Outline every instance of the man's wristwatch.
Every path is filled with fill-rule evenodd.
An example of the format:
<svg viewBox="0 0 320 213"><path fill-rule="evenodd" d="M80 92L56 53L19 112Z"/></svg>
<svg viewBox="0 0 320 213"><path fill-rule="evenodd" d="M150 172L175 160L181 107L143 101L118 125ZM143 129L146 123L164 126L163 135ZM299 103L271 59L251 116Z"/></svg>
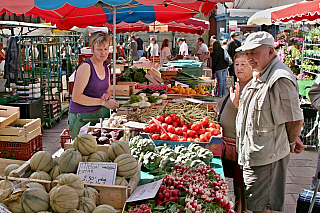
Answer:
<svg viewBox="0 0 320 213"><path fill-rule="evenodd" d="M292 146L296 144L296 142L290 142L289 145Z"/></svg>

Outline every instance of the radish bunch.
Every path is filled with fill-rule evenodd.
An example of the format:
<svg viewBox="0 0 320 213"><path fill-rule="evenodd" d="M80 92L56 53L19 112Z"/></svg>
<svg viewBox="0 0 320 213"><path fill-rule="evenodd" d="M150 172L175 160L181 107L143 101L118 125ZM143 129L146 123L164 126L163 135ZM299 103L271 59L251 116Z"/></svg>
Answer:
<svg viewBox="0 0 320 213"><path fill-rule="evenodd" d="M136 208L132 210L129 211L129 213L151 213L151 210L148 205L144 204L143 204L139 206L136 206Z"/></svg>

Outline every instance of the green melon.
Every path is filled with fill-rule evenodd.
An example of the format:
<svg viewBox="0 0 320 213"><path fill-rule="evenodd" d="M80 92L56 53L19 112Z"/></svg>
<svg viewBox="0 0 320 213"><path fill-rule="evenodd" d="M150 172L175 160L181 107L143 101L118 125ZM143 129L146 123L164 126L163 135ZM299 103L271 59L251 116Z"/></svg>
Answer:
<svg viewBox="0 0 320 213"><path fill-rule="evenodd" d="M83 191L83 193L82 197L87 197L93 200L94 202L95 200L95 204L99 204L100 199L99 197L99 193L96 189L92 187L88 187L86 184Z"/></svg>
<svg viewBox="0 0 320 213"><path fill-rule="evenodd" d="M28 182L30 183L26 184L26 187L29 188L38 188L43 190L46 191L45 187L41 184L36 182Z"/></svg>
<svg viewBox="0 0 320 213"><path fill-rule="evenodd" d="M65 174L60 178L58 182L58 186L66 185L71 187L75 190L79 197L83 195L84 188L84 184L82 180L78 175L72 174Z"/></svg>
<svg viewBox="0 0 320 213"><path fill-rule="evenodd" d="M137 161L132 155L128 154L122 154L115 159L114 162L118 164L117 169L117 174L118 176L122 176L125 178L130 178L134 176L138 171L138 163Z"/></svg>
<svg viewBox="0 0 320 213"><path fill-rule="evenodd" d="M90 213L96 208L96 204L95 203L92 199L85 197L80 197L79 201L78 210L81 210L85 212L86 213Z"/></svg>
<svg viewBox="0 0 320 213"><path fill-rule="evenodd" d="M96 151L97 147L97 143L96 139L93 135L87 134L81 134L75 137L73 144L74 149L79 151L82 155L87 156L88 156L94 152Z"/></svg>
<svg viewBox="0 0 320 213"><path fill-rule="evenodd" d="M59 166L62 174L63 173L73 173L77 171L77 168L80 161L81 163L82 157L82 156L80 152L73 149L68 149L62 153L59 159Z"/></svg>
<svg viewBox="0 0 320 213"><path fill-rule="evenodd" d="M102 151L98 151L93 153L89 156L88 161L89 162L108 162L109 160L107 153L106 153Z"/></svg>
<svg viewBox="0 0 320 213"><path fill-rule="evenodd" d="M79 197L75 190L69 186L63 185L64 186L60 186L56 187L50 195L50 204L52 208L55 212L63 213L71 211L75 209L77 209L79 201Z"/></svg>
<svg viewBox="0 0 320 213"><path fill-rule="evenodd" d="M116 177L115 185L126 186L128 185L128 181L123 177L119 176Z"/></svg>
<svg viewBox="0 0 320 213"><path fill-rule="evenodd" d="M116 209L110 205L104 204L102 205L100 205L95 208L92 213L116 213Z"/></svg>
<svg viewBox="0 0 320 213"><path fill-rule="evenodd" d="M13 213L24 213L24 210L22 208L21 201L21 197L16 200L9 202L8 207L9 210Z"/></svg>
<svg viewBox="0 0 320 213"><path fill-rule="evenodd" d="M108 155L110 160L112 161L116 159L116 158L122 154L131 154L131 151L129 145L125 142L120 141L116 141L111 144L111 145L108 149Z"/></svg>
<svg viewBox="0 0 320 213"><path fill-rule="evenodd" d="M61 172L59 165L55 166L50 170L49 175L51 176L52 180L55 180L57 176L58 176L62 173Z"/></svg>
<svg viewBox="0 0 320 213"><path fill-rule="evenodd" d="M42 171L49 172L53 167L53 161L52 156L49 152L45 151L39 151L33 155L30 160L30 166L33 171Z"/></svg>
<svg viewBox="0 0 320 213"><path fill-rule="evenodd" d="M45 180L50 181L52 180L50 175L47 173L43 171L38 171L36 172L35 172L30 175L30 179L34 179Z"/></svg>
<svg viewBox="0 0 320 213"><path fill-rule="evenodd" d="M21 199L21 206L25 213L32 213L42 211L46 211L49 209L50 205L50 199L48 193L41 189L37 188L29 188L23 192Z"/></svg>
<svg viewBox="0 0 320 213"><path fill-rule="evenodd" d="M7 166L4 171L4 175L7 176L11 173L9 172L11 172L16 169L20 167L20 165L16 164L11 164Z"/></svg>

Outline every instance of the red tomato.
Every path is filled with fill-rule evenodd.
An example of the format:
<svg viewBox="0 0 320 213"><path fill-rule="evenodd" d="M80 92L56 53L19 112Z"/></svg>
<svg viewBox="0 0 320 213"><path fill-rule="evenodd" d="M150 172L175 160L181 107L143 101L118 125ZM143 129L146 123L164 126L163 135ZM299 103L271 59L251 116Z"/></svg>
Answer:
<svg viewBox="0 0 320 213"><path fill-rule="evenodd" d="M194 138L194 131L190 130L187 131L187 136L192 138L193 136Z"/></svg>
<svg viewBox="0 0 320 213"><path fill-rule="evenodd" d="M194 124L192 122L190 123L186 126L190 129L192 128L190 127Z"/></svg>
<svg viewBox="0 0 320 213"><path fill-rule="evenodd" d="M169 135L167 134L162 134L161 133L160 140L169 140Z"/></svg>
<svg viewBox="0 0 320 213"><path fill-rule="evenodd" d="M217 136L221 133L216 129L213 130L213 135L216 136Z"/></svg>
<svg viewBox="0 0 320 213"><path fill-rule="evenodd" d="M197 138L199 138L199 135L194 135L195 140Z"/></svg>
<svg viewBox="0 0 320 213"><path fill-rule="evenodd" d="M179 124L181 120L179 116L176 116L176 120L175 121Z"/></svg>
<svg viewBox="0 0 320 213"><path fill-rule="evenodd" d="M204 129L200 129L199 131L198 129L198 134L201 134L199 135L204 134L206 133L206 130Z"/></svg>
<svg viewBox="0 0 320 213"><path fill-rule="evenodd" d="M153 124L155 122L151 119L149 122L149 125Z"/></svg>
<svg viewBox="0 0 320 213"><path fill-rule="evenodd" d="M201 135L199 141L200 142L205 142L206 141L206 137L203 135Z"/></svg>
<svg viewBox="0 0 320 213"><path fill-rule="evenodd" d="M171 124L172 122L172 118L168 116L168 117L165 118L165 122L168 124Z"/></svg>
<svg viewBox="0 0 320 213"><path fill-rule="evenodd" d="M171 140L174 141L178 141L179 137L175 134L171 134L170 137Z"/></svg>
<svg viewBox="0 0 320 213"><path fill-rule="evenodd" d="M173 122L172 125L172 126L177 127L178 125L178 123L177 122Z"/></svg>
<svg viewBox="0 0 320 213"><path fill-rule="evenodd" d="M147 126L143 128L142 131L148 133L150 132L150 128Z"/></svg>
<svg viewBox="0 0 320 213"><path fill-rule="evenodd" d="M178 135L181 135L182 133L182 129L178 127L178 128L175 129L175 133Z"/></svg>
<svg viewBox="0 0 320 213"><path fill-rule="evenodd" d="M182 128L182 132L187 132L188 130L187 126L183 126Z"/></svg>
<svg viewBox="0 0 320 213"><path fill-rule="evenodd" d="M187 140L187 142L194 142L194 139L193 139L189 137Z"/></svg>
<svg viewBox="0 0 320 213"><path fill-rule="evenodd" d="M157 125L153 123L154 124L152 124L148 127L150 127L150 133L153 133L157 131Z"/></svg>
<svg viewBox="0 0 320 213"><path fill-rule="evenodd" d="M164 117L160 115L159 114L156 118L158 121L163 122L164 122Z"/></svg>
<svg viewBox="0 0 320 213"><path fill-rule="evenodd" d="M215 128L215 123L213 122L214 123L210 123L209 126L211 128Z"/></svg>
<svg viewBox="0 0 320 213"><path fill-rule="evenodd" d="M174 113L169 116L171 117L173 121L176 121L177 115L176 117L176 113L175 115Z"/></svg>
<svg viewBox="0 0 320 213"><path fill-rule="evenodd" d="M187 139L183 138L180 138L179 141L181 142L183 142Z"/></svg>
<svg viewBox="0 0 320 213"><path fill-rule="evenodd" d="M183 121L182 122L181 120L180 125L182 128L185 124L185 122Z"/></svg>
<svg viewBox="0 0 320 213"><path fill-rule="evenodd" d="M220 130L221 126L218 124L216 124L216 128Z"/></svg>
<svg viewBox="0 0 320 213"><path fill-rule="evenodd" d="M169 125L167 129L167 131L171 133L175 133L175 128L171 125Z"/></svg>
<svg viewBox="0 0 320 213"><path fill-rule="evenodd" d="M163 123L162 126L167 132L168 124L167 123Z"/></svg>
<svg viewBox="0 0 320 213"><path fill-rule="evenodd" d="M159 140L160 138L160 134L154 134L151 136L153 140Z"/></svg>
<svg viewBox="0 0 320 213"><path fill-rule="evenodd" d="M184 138L187 138L188 136L186 132L183 132L182 135Z"/></svg>
<svg viewBox="0 0 320 213"><path fill-rule="evenodd" d="M207 140L210 140L211 136L212 136L210 132L206 132L205 135L207 138Z"/></svg>
<svg viewBox="0 0 320 213"><path fill-rule="evenodd" d="M160 132L161 132L161 128L157 125L157 130L155 131Z"/></svg>
<svg viewBox="0 0 320 213"><path fill-rule="evenodd" d="M204 117L202 121L203 125L208 125L209 123L209 119L206 117Z"/></svg>
<svg viewBox="0 0 320 213"><path fill-rule="evenodd" d="M198 124L193 124L191 127L192 130L196 131L200 130L200 125Z"/></svg>

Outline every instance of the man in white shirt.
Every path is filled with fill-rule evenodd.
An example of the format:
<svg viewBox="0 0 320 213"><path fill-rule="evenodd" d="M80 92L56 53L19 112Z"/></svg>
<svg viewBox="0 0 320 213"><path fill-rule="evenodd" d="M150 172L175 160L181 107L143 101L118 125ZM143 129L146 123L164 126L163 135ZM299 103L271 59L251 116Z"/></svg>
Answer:
<svg viewBox="0 0 320 213"><path fill-rule="evenodd" d="M204 61L207 57L209 53L208 47L207 46L204 42L203 38L198 38L197 51L197 55L198 55L201 62L205 62Z"/></svg>
<svg viewBox="0 0 320 213"><path fill-rule="evenodd" d="M178 41L180 47L179 50L179 55L186 56L188 55L188 45L186 43L184 38L179 38Z"/></svg>

